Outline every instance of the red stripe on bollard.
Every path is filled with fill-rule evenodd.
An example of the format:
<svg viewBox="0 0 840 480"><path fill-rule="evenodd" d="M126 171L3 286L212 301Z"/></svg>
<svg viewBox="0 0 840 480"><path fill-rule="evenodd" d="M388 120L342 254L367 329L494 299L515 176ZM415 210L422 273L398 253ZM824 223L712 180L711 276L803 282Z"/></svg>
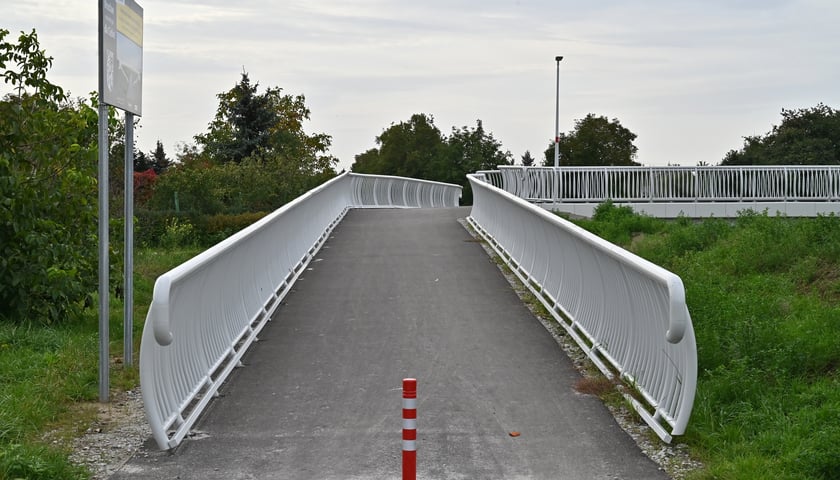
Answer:
<svg viewBox="0 0 840 480"><path fill-rule="evenodd" d="M403 480L416 480L416 413L416 402L417 380L413 378L403 379L403 396L402 405L403 419L402 442L402 476Z"/></svg>

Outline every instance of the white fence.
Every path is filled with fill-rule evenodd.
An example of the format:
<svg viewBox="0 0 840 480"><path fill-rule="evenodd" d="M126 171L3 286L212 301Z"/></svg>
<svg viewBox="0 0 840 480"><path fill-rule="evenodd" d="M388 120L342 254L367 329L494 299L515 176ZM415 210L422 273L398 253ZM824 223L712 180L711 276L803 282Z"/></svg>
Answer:
<svg viewBox="0 0 840 480"><path fill-rule="evenodd" d="M290 288L334 228L350 208L388 207L457 207L461 192L460 186L396 177L344 174L303 195L251 226L159 277L155 283L152 302L145 323L140 352L140 380L145 409L155 440L161 449L173 448L179 444L249 346L272 315Z"/></svg>
<svg viewBox="0 0 840 480"><path fill-rule="evenodd" d="M685 301L683 284L678 276L624 250L536 206L485 182L486 174L468 176L473 189L474 203L468 222L486 239L529 289L534 293L607 377L617 374L637 390L637 398L627 396L638 412L664 441L670 442L671 436L683 434L692 410L696 386L697 362L694 332Z"/></svg>
<svg viewBox="0 0 840 480"><path fill-rule="evenodd" d="M811 200L834 201L840 200L840 166L757 166L667 167L531 167L500 166L497 175L489 175L488 180L496 186L530 201L603 201L610 199L617 201L794 201Z"/></svg>
<svg viewBox="0 0 840 480"><path fill-rule="evenodd" d="M799 216L813 216L817 213L840 212L840 166L729 166L693 167L538 167L499 166L499 170L479 172L492 184L508 192L535 203L552 204L551 209L563 204L596 204L608 200L627 204L656 216L673 217L681 212L690 216L735 216L739 210L750 208ZM571 213L588 213L592 208L579 211L569 208L560 208ZM674 205L670 208L650 206L657 203Z"/></svg>

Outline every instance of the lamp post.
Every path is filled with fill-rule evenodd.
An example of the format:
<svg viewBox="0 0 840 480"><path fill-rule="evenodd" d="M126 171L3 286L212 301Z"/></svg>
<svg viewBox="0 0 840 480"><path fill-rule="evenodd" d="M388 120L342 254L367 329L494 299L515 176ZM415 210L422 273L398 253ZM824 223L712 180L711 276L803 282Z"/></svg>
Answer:
<svg viewBox="0 0 840 480"><path fill-rule="evenodd" d="M556 86L557 84L556 93L556 121L555 125L554 166L555 168L559 166L559 70L560 62L563 58L563 56L556 56L555 60L557 64L557 73L556 77L557 79Z"/></svg>

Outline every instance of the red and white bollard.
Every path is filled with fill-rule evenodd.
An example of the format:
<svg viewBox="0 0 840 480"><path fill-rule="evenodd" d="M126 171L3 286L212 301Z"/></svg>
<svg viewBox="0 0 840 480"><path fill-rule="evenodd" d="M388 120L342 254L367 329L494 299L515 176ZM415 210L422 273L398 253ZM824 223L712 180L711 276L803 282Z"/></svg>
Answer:
<svg viewBox="0 0 840 480"><path fill-rule="evenodd" d="M403 480L416 480L416 441L417 437L416 428L416 420L417 416L416 405L417 380L413 378L403 379L403 389L402 412L403 421L402 440L402 476Z"/></svg>

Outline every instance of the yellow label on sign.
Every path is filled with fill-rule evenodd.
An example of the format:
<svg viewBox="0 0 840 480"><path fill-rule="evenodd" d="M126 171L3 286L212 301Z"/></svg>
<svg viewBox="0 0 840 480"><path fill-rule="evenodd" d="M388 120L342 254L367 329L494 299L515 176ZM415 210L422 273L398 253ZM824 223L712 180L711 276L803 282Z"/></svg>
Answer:
<svg viewBox="0 0 840 480"><path fill-rule="evenodd" d="M142 47L143 43L143 20L141 16L136 13L129 7L123 4L117 4L116 29L139 46Z"/></svg>

